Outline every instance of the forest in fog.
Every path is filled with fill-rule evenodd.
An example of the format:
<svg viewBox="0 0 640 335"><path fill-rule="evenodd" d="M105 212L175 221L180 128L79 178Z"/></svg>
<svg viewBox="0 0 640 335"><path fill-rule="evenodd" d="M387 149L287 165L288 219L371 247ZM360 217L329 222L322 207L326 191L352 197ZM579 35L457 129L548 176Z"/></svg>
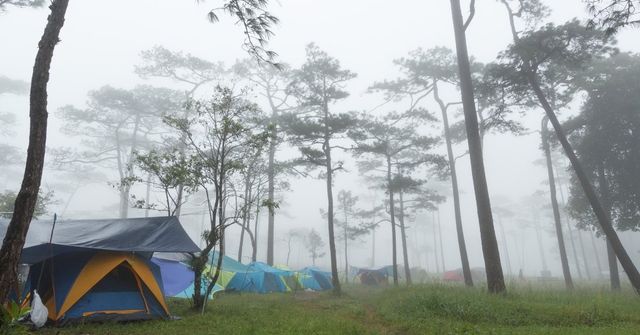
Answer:
<svg viewBox="0 0 640 335"><path fill-rule="evenodd" d="M312 265L330 272L335 294L362 269L388 268L390 285L458 282L499 293L509 289L509 283L556 283L568 289L597 283L617 291L628 285L640 293L640 49L636 9L640 3L632 0L358 1L229 0L221 1L76 1L0 0L0 43L0 220L8 226L0 255L0 301L6 301L31 221L118 219L175 216L201 252L190 254L188 263L195 275L194 305L201 307L221 274L222 256L213 263L212 251L244 263L257 262L294 269Z"/></svg>

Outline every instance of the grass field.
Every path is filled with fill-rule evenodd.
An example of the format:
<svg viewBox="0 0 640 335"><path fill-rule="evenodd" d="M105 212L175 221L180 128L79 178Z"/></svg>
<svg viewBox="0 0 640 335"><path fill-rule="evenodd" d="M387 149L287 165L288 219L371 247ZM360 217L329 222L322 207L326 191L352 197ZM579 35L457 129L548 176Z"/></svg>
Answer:
<svg viewBox="0 0 640 335"><path fill-rule="evenodd" d="M182 320L142 322L123 324L88 324L62 328L41 329L40 334L150 334L154 335L175 334L364 334L582 334L640 334L640 298L630 291L614 295L604 289L578 290L570 293L554 289L544 290L528 287L511 288L510 293L498 296L489 295L481 290L433 284L411 287L368 290L358 287L347 287L345 296L337 298L327 293L300 292L293 294L270 294L266 295L238 294L220 295L203 316L191 311L187 300L171 300L170 306L174 315L180 316Z"/></svg>

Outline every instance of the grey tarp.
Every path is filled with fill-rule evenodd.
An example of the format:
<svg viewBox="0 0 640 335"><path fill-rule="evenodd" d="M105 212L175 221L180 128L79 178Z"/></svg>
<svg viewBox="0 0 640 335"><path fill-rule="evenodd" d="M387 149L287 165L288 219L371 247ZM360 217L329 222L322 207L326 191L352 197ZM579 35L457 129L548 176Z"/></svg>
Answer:
<svg viewBox="0 0 640 335"><path fill-rule="evenodd" d="M150 254L154 252L185 253L201 251L186 233L176 217L150 217L148 218L114 219L60 221L56 223L51 245L49 241L52 225L52 221L33 221L30 226L26 244L22 254L22 263L32 264L57 254L79 249L91 249L115 251L126 251ZM3 240L6 233L8 221L0 221L0 236Z"/></svg>

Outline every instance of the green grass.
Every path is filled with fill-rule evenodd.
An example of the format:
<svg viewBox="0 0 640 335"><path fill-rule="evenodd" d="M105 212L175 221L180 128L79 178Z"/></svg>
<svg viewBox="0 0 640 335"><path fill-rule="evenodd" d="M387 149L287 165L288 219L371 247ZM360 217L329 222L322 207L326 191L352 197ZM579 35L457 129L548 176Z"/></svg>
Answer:
<svg viewBox="0 0 640 335"><path fill-rule="evenodd" d="M503 295L489 295L482 290L433 284L410 287L368 290L357 286L348 287L344 296L334 297L327 293L309 293L256 295L248 294L229 294L219 296L203 315L190 311L187 300L171 300L170 306L174 314L180 316L182 320L127 323L88 324L57 329L53 328L45 329L42 334L150 334L154 335L175 334L429 334L640 334L640 298L630 291L617 295L604 290L586 289L567 292L551 288L543 290L532 287L510 288L510 293Z"/></svg>

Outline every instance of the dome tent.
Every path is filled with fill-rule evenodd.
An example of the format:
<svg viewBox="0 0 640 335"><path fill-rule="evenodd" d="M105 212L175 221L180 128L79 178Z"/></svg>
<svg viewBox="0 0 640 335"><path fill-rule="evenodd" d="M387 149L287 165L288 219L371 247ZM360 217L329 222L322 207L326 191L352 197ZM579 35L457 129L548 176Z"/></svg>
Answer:
<svg viewBox="0 0 640 335"><path fill-rule="evenodd" d="M155 318L167 318L170 314L165 302L161 275L158 266L149 261L154 252L198 252L199 248L191 241L176 217L155 217L151 218L60 221L53 227L51 222L35 221L31 223L26 245L22 253L21 262L30 265L29 276L25 284L24 297L36 288L48 310L50 320L59 325L72 321L113 319L118 320L137 320ZM7 222L0 222L0 235L5 235Z"/></svg>

